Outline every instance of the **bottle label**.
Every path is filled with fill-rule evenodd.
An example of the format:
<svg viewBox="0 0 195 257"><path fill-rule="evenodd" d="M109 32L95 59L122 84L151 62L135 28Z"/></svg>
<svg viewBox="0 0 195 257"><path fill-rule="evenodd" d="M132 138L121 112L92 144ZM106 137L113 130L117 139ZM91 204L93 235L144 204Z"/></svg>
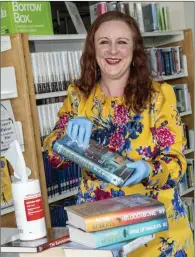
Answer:
<svg viewBox="0 0 195 257"><path fill-rule="evenodd" d="M40 193L36 194L29 194L25 196L24 201L26 216L27 221L32 221L40 219L44 217L44 213L43 206L42 198L40 194Z"/></svg>

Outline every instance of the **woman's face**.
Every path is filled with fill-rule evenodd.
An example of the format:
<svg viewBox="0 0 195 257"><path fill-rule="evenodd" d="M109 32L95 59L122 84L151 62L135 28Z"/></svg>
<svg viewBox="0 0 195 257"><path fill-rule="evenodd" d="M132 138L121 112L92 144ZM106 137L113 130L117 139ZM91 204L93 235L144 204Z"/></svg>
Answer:
<svg viewBox="0 0 195 257"><path fill-rule="evenodd" d="M124 76L128 77L133 54L133 42L132 33L130 29L126 23L122 21L107 21L100 25L98 29L95 34L95 47L96 59L102 73L111 79L119 79Z"/></svg>

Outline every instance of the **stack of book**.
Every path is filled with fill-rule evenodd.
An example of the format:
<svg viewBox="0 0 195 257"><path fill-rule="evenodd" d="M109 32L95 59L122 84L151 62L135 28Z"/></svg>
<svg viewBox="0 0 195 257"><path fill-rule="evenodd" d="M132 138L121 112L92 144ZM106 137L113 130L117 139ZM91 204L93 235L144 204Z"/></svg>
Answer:
<svg viewBox="0 0 195 257"><path fill-rule="evenodd" d="M126 254L138 247L153 239L155 233L169 229L168 228L168 222L166 216L165 206L160 202L149 197L139 194L134 194L132 195L107 199L96 202L87 203L79 205L65 207L68 218L68 224L70 240L74 242L89 247L94 248L111 247L109 248L116 247L119 243L122 252ZM136 238L137 246L131 249L131 244Z"/></svg>

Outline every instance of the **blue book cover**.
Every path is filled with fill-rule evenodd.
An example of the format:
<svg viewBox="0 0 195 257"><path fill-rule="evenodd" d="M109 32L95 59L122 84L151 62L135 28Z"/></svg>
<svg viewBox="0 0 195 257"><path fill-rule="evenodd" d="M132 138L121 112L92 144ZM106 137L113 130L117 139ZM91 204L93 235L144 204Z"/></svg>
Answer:
<svg viewBox="0 0 195 257"><path fill-rule="evenodd" d="M54 151L72 161L76 163L81 167L83 167L95 174L106 181L113 184L118 187L122 187L127 179L128 179L135 170L136 169L127 168L126 163L129 162L117 153L112 151L107 147L103 146L99 144L94 140L90 140L89 147L86 149L79 147L76 142L73 142L67 135L60 139L61 140L56 141L53 147L53 151Z"/></svg>
<svg viewBox="0 0 195 257"><path fill-rule="evenodd" d="M148 3L150 4L143 5L142 8L143 16L144 28L145 32L156 31L158 31L158 23L157 8L156 3Z"/></svg>
<svg viewBox="0 0 195 257"><path fill-rule="evenodd" d="M88 232L82 231L82 230L72 226L68 225L69 228L70 240L78 243L86 245L90 247L97 248L126 241L134 239L139 237L157 233L166 230L168 230L168 221L166 217L160 219L156 219L145 222L123 226L105 230L93 232Z"/></svg>

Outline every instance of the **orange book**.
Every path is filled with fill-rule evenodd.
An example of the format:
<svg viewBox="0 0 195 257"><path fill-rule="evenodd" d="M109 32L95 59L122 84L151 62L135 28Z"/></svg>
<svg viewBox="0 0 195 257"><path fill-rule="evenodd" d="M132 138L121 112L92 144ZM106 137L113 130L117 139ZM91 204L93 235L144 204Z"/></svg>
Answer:
<svg viewBox="0 0 195 257"><path fill-rule="evenodd" d="M138 194L133 194L133 195L117 197L103 200L95 202L87 203L79 205L65 207L68 217L68 224L81 229L87 232L89 232L108 229L121 226L143 222L155 219L164 218L166 217L166 213L165 209L164 204L156 200L144 195Z"/></svg>

